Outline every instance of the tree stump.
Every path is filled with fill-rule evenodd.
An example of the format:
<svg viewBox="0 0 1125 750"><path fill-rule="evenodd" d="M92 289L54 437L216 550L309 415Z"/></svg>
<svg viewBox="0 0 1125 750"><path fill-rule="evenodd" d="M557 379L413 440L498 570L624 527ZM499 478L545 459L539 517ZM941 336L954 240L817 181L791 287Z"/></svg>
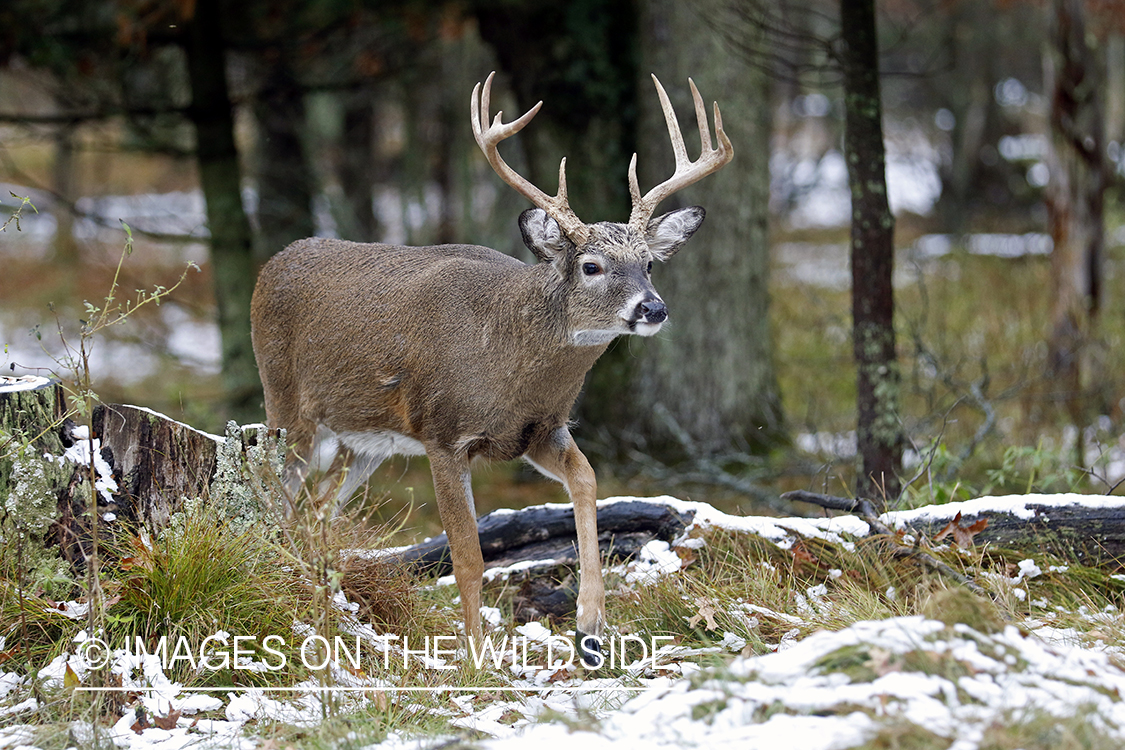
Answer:
<svg viewBox="0 0 1125 750"><path fill-rule="evenodd" d="M38 451L60 456L64 450L58 429L65 418L65 400L61 385L47 378L30 376L17 378L0 375L0 508L4 507L8 495L14 460L12 453L25 442L29 442Z"/></svg>
<svg viewBox="0 0 1125 750"><path fill-rule="evenodd" d="M184 498L198 497L207 490L215 470L218 448L223 443L223 438L200 431L150 410L133 406L110 404L95 407L92 418L93 434L100 442L101 455L112 468L118 490L113 495L113 507L108 509L116 514L118 519L144 528L153 536L163 529Z"/></svg>
<svg viewBox="0 0 1125 750"><path fill-rule="evenodd" d="M20 541L18 567L21 578L49 591L49 581L81 576L95 540L110 542L141 533L156 539L185 499L208 496L215 484L219 453L226 439L208 434L142 407L104 403L93 408L88 425L77 425L67 410L62 387L44 378L0 379L0 543L6 549L14 549L13 541ZM239 475L248 449L262 441L279 441L278 431L257 426L227 431L238 442L235 473Z"/></svg>

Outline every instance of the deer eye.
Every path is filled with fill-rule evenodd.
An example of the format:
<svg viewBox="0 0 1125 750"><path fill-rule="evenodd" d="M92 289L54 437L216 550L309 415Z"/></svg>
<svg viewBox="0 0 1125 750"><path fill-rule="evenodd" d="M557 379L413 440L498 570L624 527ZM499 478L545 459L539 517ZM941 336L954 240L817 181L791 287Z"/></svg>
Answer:
<svg viewBox="0 0 1125 750"><path fill-rule="evenodd" d="M601 273L602 269L597 263L589 262L583 264L582 268L584 275L591 276Z"/></svg>
<svg viewBox="0 0 1125 750"><path fill-rule="evenodd" d="M651 273L653 266L653 262L649 261L647 265L647 273L651 274Z"/></svg>

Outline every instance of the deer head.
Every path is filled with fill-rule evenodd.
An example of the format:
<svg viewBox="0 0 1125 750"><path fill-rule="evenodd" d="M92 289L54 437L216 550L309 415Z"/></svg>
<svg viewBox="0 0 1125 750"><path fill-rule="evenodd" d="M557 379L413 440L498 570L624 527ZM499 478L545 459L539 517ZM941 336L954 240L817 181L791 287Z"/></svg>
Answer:
<svg viewBox="0 0 1125 750"><path fill-rule="evenodd" d="M652 260L667 261L691 237L706 216L702 207L685 208L652 218L656 207L668 196L721 168L733 158L733 148L725 132L717 102L714 111L718 148L713 147L704 103L693 81L689 78L701 140L701 156L694 162L690 160L670 101L658 78L653 77L675 155L675 174L642 196L636 174L636 153L629 165L629 183L633 206L628 223L583 223L570 207L567 193L565 156L560 163L557 194L551 197L514 171L499 155L498 143L521 131L541 109L542 101L511 123L504 124L502 111L488 124L493 73L481 84L474 86L471 102L471 119L475 139L497 175L537 207L524 212L519 221L524 243L541 261L551 264L567 282L572 308L590 323L575 330L574 343L581 345L603 344L620 334L655 335L668 316L666 305L651 285ZM606 299L620 299L619 307L606 306Z"/></svg>

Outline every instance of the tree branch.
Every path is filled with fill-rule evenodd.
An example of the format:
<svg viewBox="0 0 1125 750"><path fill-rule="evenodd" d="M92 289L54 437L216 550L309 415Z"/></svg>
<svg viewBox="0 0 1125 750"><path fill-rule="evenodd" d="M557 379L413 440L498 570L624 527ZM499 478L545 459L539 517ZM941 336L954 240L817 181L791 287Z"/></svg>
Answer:
<svg viewBox="0 0 1125 750"><path fill-rule="evenodd" d="M900 559L912 559L930 571L950 579L981 596L992 598L991 594L966 576L956 571L917 546L909 547L898 543L898 534L879 519L874 506L870 501L862 498L852 499L799 490L785 493L780 497L784 500L810 503L828 509L854 513L862 518L868 524L872 536L882 536L890 547L891 556Z"/></svg>

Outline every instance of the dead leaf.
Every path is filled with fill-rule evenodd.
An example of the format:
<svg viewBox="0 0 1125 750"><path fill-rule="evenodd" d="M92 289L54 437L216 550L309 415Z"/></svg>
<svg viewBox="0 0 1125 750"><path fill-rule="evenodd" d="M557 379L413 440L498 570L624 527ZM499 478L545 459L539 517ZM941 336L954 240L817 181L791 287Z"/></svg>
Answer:
<svg viewBox="0 0 1125 750"><path fill-rule="evenodd" d="M547 682L552 684L568 680L572 678L572 673L565 668L560 668L552 673L547 679Z"/></svg>
<svg viewBox="0 0 1125 750"><path fill-rule="evenodd" d="M960 523L962 516L959 511L954 518L934 536L933 541L938 543L952 534L954 544L963 549L967 549L973 547L973 537L987 527L988 522L987 518L982 518L968 526L962 527Z"/></svg>
<svg viewBox="0 0 1125 750"><path fill-rule="evenodd" d="M145 728L149 727L148 717L143 705L138 705L135 712L136 718L135 722L129 728L137 734L141 734Z"/></svg>
<svg viewBox="0 0 1125 750"><path fill-rule="evenodd" d="M73 670L68 663L65 665L64 680L64 687L69 688L75 688L81 685L81 680Z"/></svg>
<svg viewBox="0 0 1125 750"><path fill-rule="evenodd" d="M701 620L706 620L706 630L716 630L718 627L714 619L716 611L711 600L700 597L695 600L695 604L699 607L698 613L689 620L689 627L696 627Z"/></svg>
<svg viewBox="0 0 1125 750"><path fill-rule="evenodd" d="M386 691L381 690L367 692L367 695L377 710L382 712L386 712L388 707L388 701Z"/></svg>
<svg viewBox="0 0 1125 750"><path fill-rule="evenodd" d="M695 562L696 558L695 550L687 547L675 547L674 550L677 555L681 560L681 569L685 568L694 562Z"/></svg>
<svg viewBox="0 0 1125 750"><path fill-rule="evenodd" d="M166 730L170 730L175 728L179 718L180 718L181 712L177 710L171 710L165 717L153 717L153 724L157 727Z"/></svg>
<svg viewBox="0 0 1125 750"><path fill-rule="evenodd" d="M807 550L801 541L797 541L791 548L791 553L796 563L807 563L814 564L819 563L819 559Z"/></svg>

